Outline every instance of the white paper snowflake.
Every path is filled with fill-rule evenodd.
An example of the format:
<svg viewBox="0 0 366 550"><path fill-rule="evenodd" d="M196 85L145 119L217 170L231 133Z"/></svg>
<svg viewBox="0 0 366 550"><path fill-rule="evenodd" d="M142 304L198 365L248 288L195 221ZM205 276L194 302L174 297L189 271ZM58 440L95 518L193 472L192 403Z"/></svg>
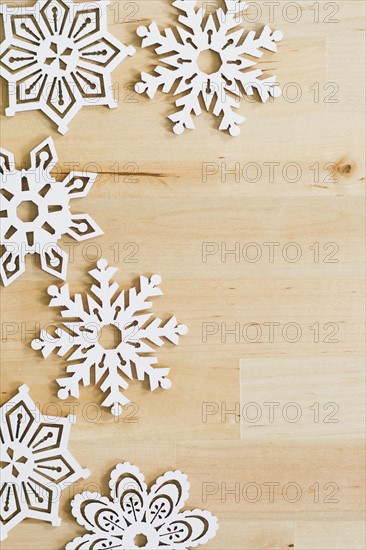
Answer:
<svg viewBox="0 0 366 550"><path fill-rule="evenodd" d="M102 231L88 214L71 214L69 203L72 199L84 197L89 193L97 174L72 171L61 183L52 177L51 172L58 160L52 139L48 138L30 152L31 164L28 169L16 170L13 154L0 148L0 242L5 251L0 260L0 274L5 286L9 285L25 271L25 259L27 254L36 254L40 256L42 269L58 278L66 279L68 256L56 243L65 233L79 241L100 235Z"/></svg>
<svg viewBox="0 0 366 550"><path fill-rule="evenodd" d="M110 0L100 0L96 2L76 3L71 0L39 0L33 7L16 9L12 6L2 5L0 11L3 15L5 28L5 40L1 45L0 65L2 70L2 75L9 83L9 106L6 110L6 116L13 116L16 112L40 109L58 125L58 130L63 134L67 132L69 122L83 106L96 105L106 105L112 108L118 106L112 94L111 72L127 56L134 55L135 49L131 46L126 46L121 43L107 31L107 7Z"/></svg>
<svg viewBox="0 0 366 550"><path fill-rule="evenodd" d="M67 368L69 377L56 380L60 387L58 398L79 397L79 384L90 385L93 368L96 383L100 382L101 391L108 394L101 406L111 407L111 412L116 416L121 414L123 405L129 403L129 399L119 392L128 388L127 379L134 379L133 366L136 370L137 378L140 382L147 377L152 391L160 386L167 390L172 384L167 377L170 368L153 368L158 361L152 354L155 350L151 345L162 346L165 338L176 345L179 341L179 336L187 333L187 326L178 324L175 317L170 318L164 325L158 317L151 320L151 313L145 313L153 304L146 299L163 294L158 286L161 282L160 275L153 275L150 279L140 276L140 292L133 287L129 290L128 299L124 291L116 292L120 289L117 283L110 283L117 268L108 267L106 260L99 260L96 269L90 271L90 275L98 282L91 287L91 294L86 294L87 308L83 303L82 295L77 294L71 299L68 285L58 288L52 285L47 292L52 296L50 306L63 308L61 314L70 321L63 323L63 327L57 329L54 337L43 329L39 339L33 340L32 345L33 349L40 350L46 359L56 348L59 356L65 356L75 345L76 349L66 360L71 363ZM107 349L100 341L103 330L114 329L115 337Z"/></svg>
<svg viewBox="0 0 366 550"><path fill-rule="evenodd" d="M1 475L0 488L0 516L1 540L5 539L12 528L26 518L32 518L51 522L56 527L62 522L58 515L61 492L67 486L81 478L87 478L90 474L88 470L81 468L67 448L71 425L75 422L75 416L61 417L43 416L30 396L28 387L24 385L18 389L18 394L0 408L1 426L0 437L1 441L0 458Z"/></svg>
<svg viewBox="0 0 366 550"><path fill-rule="evenodd" d="M213 114L222 117L219 130L228 130L233 137L240 134L239 125L246 119L234 112L244 94L251 96L257 91L263 103L271 97L281 96L281 89L276 83L276 77L260 78L264 73L258 68L250 69L259 63L252 58L262 58L261 48L277 52L276 42L282 40L283 34L279 31L273 32L267 25L258 37L252 30L244 37L245 32L242 28L236 30L242 20L241 12L250 6L246 2L238 0L225 0L226 10L220 8L213 14L208 15L207 21L204 25L206 13L203 6L196 12L194 0L176 0L172 5L185 13L177 18L184 27L168 28L162 34L155 21L147 28L142 26L137 29L138 35L143 38L142 47L157 45L155 50L164 66L158 65L153 76L142 72L142 81L137 84L135 89L139 93L146 93L152 99L160 85L163 92L168 93L176 85L174 95L185 94L176 101L176 106L183 108L169 117L175 124L173 131L177 134L182 134L186 128L194 129L192 113L201 114L200 97L208 111L214 101ZM200 69L200 61L208 50L216 59L217 66L212 73L207 73Z"/></svg>
<svg viewBox="0 0 366 550"><path fill-rule="evenodd" d="M198 509L191 511L181 511L189 495L190 486L187 476L178 471L171 471L158 478L149 491L142 475L137 467L127 463L117 465L111 474L109 485L110 489L110 498L102 496L98 493L85 492L75 496L72 502L72 512L78 523L90 532L82 537L76 538L66 546L66 550L99 550L106 549L131 550L142 548L149 550L186 550L204 544L215 536L218 527L217 518L209 512Z"/></svg>

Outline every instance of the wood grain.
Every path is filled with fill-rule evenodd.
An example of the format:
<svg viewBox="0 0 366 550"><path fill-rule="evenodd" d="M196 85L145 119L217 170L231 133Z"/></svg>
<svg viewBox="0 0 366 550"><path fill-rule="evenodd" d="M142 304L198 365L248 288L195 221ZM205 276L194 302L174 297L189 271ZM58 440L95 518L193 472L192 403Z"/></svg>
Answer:
<svg viewBox="0 0 366 550"><path fill-rule="evenodd" d="M71 238L61 242L73 255L67 276L72 292L87 290L95 257L101 255L120 269L114 278L126 288L141 274L160 273L164 295L155 302L155 312L164 319L173 313L191 329L178 348L169 345L159 352L159 363L171 366L172 390L149 393L144 384L132 384L129 396L137 405L117 422L105 410L97 423L88 418L88 404L102 401L97 389L82 389L79 401L59 402L54 381L64 370L63 360L55 356L44 361L29 345L42 324L60 320L58 312L47 309L47 287L55 281L41 271L34 258L28 260L26 273L16 283L1 291L2 346L1 391L3 404L23 382L30 386L32 396L44 410L68 414L72 402L78 420L71 433L70 448L82 465L91 469L92 477L63 493L61 507L62 525L58 530L45 523L26 521L14 529L1 547L5 550L59 550L82 530L74 523L69 506L70 496L94 484L106 493L109 472L118 461L137 463L149 482L169 468L182 469L191 479L190 507L206 507L219 517L220 529L216 539L206 545L207 550L360 550L364 548L363 378L364 328L363 307L364 229L364 54L364 3L351 0L334 2L335 16L326 2L302 1L299 22L285 21L284 10L293 18L293 9L283 0L276 9L272 27L282 29L285 35L277 56L265 55L260 64L278 76L288 95L266 105L244 101L238 111L248 118L237 140L217 131L217 120L207 113L195 120L196 130L175 137L166 116L174 110L174 99L159 92L153 101L130 92L141 71L153 69L153 51L140 49L135 28L155 18L161 26L174 24L176 11L168 0L136 1L136 12L129 21L128 1L120 0L109 7L110 31L125 43L132 43L139 52L124 62L113 73L114 87L121 103L117 110L85 108L75 117L66 136L59 136L50 121L38 111L5 118L6 84L2 81L1 128L2 145L15 154L19 165L28 162L28 151L51 134L59 156L59 175L66 174L73 162L79 170L99 171L98 181L87 198L74 204L74 210L91 214L106 234L94 242L71 248ZM305 414L300 423L270 422L265 417L251 425L241 412L249 402L266 402L297 403ZM313 422L313 403L318 402L321 416L332 411L322 407L330 402L338 404L337 423ZM267 4L258 2L263 14L253 25L257 30L269 21ZM302 96L298 101L290 100L295 89L290 83L295 83ZM292 343L294 325L301 328L301 338ZM302 490L299 500L293 501L296 485ZM296 251L302 254L296 263L290 259ZM336 336L328 341L333 327L338 327ZM272 339L268 330L271 323L275 331ZM262 335L255 342L258 326Z"/></svg>

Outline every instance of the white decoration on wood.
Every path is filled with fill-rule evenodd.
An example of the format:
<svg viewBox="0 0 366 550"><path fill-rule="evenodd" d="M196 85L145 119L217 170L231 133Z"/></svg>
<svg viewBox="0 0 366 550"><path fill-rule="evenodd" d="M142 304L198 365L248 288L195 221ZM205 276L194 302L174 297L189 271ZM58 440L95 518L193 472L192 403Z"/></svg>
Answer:
<svg viewBox="0 0 366 550"><path fill-rule="evenodd" d="M34 6L27 8L2 5L0 11L3 15L6 39L1 45L0 64L2 75L9 83L9 106L6 110L6 116L13 116L16 112L40 109L58 125L59 132L63 134L67 132L69 123L83 106L104 105L113 108L118 105L112 94L111 72L127 56L131 56L136 52L132 46L125 46L107 31L107 7L110 0L101 0L97 2L75 3L71 0L39 0Z"/></svg>
<svg viewBox="0 0 366 550"><path fill-rule="evenodd" d="M142 548L149 550L186 550L203 544L215 537L218 526L217 518L207 511L196 509L189 511L181 511L189 495L190 485L186 475L178 471L170 471L159 477L149 491L143 476L137 467L127 463L121 463L112 471L109 484L110 490L110 498L102 496L98 493L86 492L76 495L72 502L72 512L78 523L84 527L89 533L75 539L66 545L66 550L82 550L115 548L121 550L131 550Z"/></svg>
<svg viewBox="0 0 366 550"><path fill-rule="evenodd" d="M0 410L1 418L1 444L0 455L1 477L0 500L0 520L1 540L7 538L8 532L25 518L31 518L50 522L55 526L59 526L61 522L58 513L61 491L72 483L82 478L87 478L90 474L88 470L81 468L67 448L71 426L75 421L75 416L61 417L43 416L29 394L28 386L23 385L18 390L17 395L2 406Z"/></svg>
<svg viewBox="0 0 366 550"><path fill-rule="evenodd" d="M154 275L150 278L140 276L140 292L134 287L130 289L127 297L124 291L119 291L119 284L110 282L117 269L109 267L106 260L101 259L90 273L97 283L91 287L91 293L86 295L86 306L81 295L77 294L72 298L67 284L60 288L52 285L47 291L52 297L49 306L63 308L61 313L65 320L62 327L56 330L55 336L50 335L46 330L42 330L39 339L33 340L32 347L37 350L41 350L44 357L48 357L56 348L59 356L67 355L75 345L77 347L66 359L71 362L67 368L70 377L57 379L59 385L58 398L79 397L79 384L90 385L93 371L96 384L100 381L100 390L108 394L101 406L110 407L115 417L122 413L122 406L131 401L120 392L128 388L128 379L133 379L135 369L138 381L149 380L151 391L159 388L168 389L172 382L167 378L170 368L153 368L158 361L152 354L155 350L151 345L162 346L165 338L177 346L180 335L186 334L188 329L185 325L178 325L175 317L170 318L164 325L158 317L151 320L151 313L145 312L153 306L147 299L162 294L159 286L161 279L159 275ZM114 337L107 348L100 342L103 331L114 331Z"/></svg>
<svg viewBox="0 0 366 550"><path fill-rule="evenodd" d="M283 34L279 31L273 32L267 25L258 36L252 31L244 37L245 31L241 28L236 30L242 20L241 12L250 6L245 2L238 0L225 0L226 9L218 8L214 15L210 13L204 25L206 13L203 6L196 12L194 0L176 0L173 5L184 13L177 18L182 25L175 28L166 28L164 34L160 32L155 21L147 28L141 25L136 32L143 38L142 47L155 46L155 51L158 55L162 64L157 67L153 75L142 73L142 81L137 84L135 89L139 93L146 93L152 99L160 85L163 92L168 93L177 84L174 95L185 94L176 100L176 106L183 108L169 117L175 124L173 131L177 134L182 134L186 128L194 129L192 114L200 115L201 111L200 99L201 97L208 112L214 102L213 115L222 117L219 130L228 130L233 137L239 135L240 131L239 125L246 119L233 111L240 106L240 98L245 94L251 97L256 89L263 103L271 97L281 96L281 89L276 83L276 77L260 78L263 74L254 58L260 59L263 54L261 47L272 52L277 52L276 42L282 40ZM218 68L211 73L206 73L200 69L200 58L207 50L218 56Z"/></svg>
<svg viewBox="0 0 366 550"><path fill-rule="evenodd" d="M13 154L0 148L0 242L6 250L0 260L0 274L5 286L9 285L25 271L25 259L28 254L39 254L41 261L41 266L43 270L65 281L67 270L68 256L56 243L63 235L68 234L76 240L81 241L104 234L89 215L71 213L69 204L70 200L85 197L89 192L98 174L72 171L62 182L56 181L51 172L58 160L52 138L48 138L30 152L31 164L28 169L16 170Z"/></svg>

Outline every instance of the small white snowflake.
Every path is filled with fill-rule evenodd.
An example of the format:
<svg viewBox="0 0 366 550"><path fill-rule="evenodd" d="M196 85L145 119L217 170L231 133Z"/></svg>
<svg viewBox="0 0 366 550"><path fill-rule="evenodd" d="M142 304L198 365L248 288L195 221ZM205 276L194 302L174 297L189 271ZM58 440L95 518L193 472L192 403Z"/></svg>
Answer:
<svg viewBox="0 0 366 550"><path fill-rule="evenodd" d="M142 548L149 550L186 550L204 544L215 536L218 528L217 518L209 512L198 509L191 511L181 511L189 495L190 485L186 475L178 471L171 471L158 478L149 491L142 475L137 467L127 463L117 465L112 472L109 485L111 498L102 496L98 493L85 492L76 496L72 502L72 512L79 524L86 528L89 533L75 539L66 546L66 550L114 549L131 550Z"/></svg>
<svg viewBox="0 0 366 550"><path fill-rule="evenodd" d="M236 30L242 20L241 13L250 6L242 0L225 0L226 10L220 8L213 14L208 15L207 21L204 25L206 13L203 6L196 12L194 0L177 0L172 4L184 13L178 18L183 27L166 28L164 34L159 31L157 24L153 22L148 28L142 26L137 29L138 35L143 38L142 47L157 45L155 49L163 66L159 65L152 76L142 72L142 81L136 85L136 92L145 93L152 99L160 85L167 94L177 84L174 95L185 94L176 101L176 106L183 108L169 117L175 124L173 129L176 134L182 134L186 128L194 129L192 113L201 114L200 97L208 112L214 100L213 115L222 117L219 130L228 130L233 137L239 135L240 131L239 125L246 119L234 112L243 94L252 95L257 91L263 103L271 97L281 96L281 90L276 83L276 77L262 78L263 72L258 68L250 69L259 63L252 58L262 58L261 47L275 53L277 49L276 43L284 38L281 31L273 32L267 25L259 36L251 30L244 39L245 32L242 28ZM211 51L218 56L218 66L212 73L208 74L200 69L200 58L203 52Z"/></svg>
<svg viewBox="0 0 366 550"><path fill-rule="evenodd" d="M81 468L67 448L71 425L75 422L75 416L61 417L43 416L30 396L28 387L24 385L19 388L17 395L2 406L0 410L1 418L1 426L0 437L1 441L0 460L1 473L0 496L0 514L1 540L5 539L12 528L26 518L32 518L51 522L55 526L60 526L61 520L58 516L61 490L81 478L87 478L90 474L88 470Z"/></svg>
<svg viewBox="0 0 366 550"><path fill-rule="evenodd" d="M73 353L67 357L67 361L72 363L66 369L71 376L57 380L60 387L58 398L79 397L79 384L90 385L93 368L96 383L101 382L100 387L107 395L101 406L111 407L111 411L116 417L122 413L122 407L130 400L119 391L128 389L128 380L134 377L132 367L136 368L137 379L141 381L147 377L152 391L160 386L167 390L172 384L167 377L170 368L153 368L158 361L152 354L155 350L151 345L162 346L165 338L176 345L179 341L179 336L187 333L187 326L178 324L175 317L170 318L164 325L158 317L151 320L151 313L145 313L153 304L146 299L163 294L158 286L161 282L160 275L153 275L150 279L140 276L140 292L133 287L129 290L128 299L124 291L116 292L120 289L117 283L110 283L117 268L108 267L106 260L99 260L96 268L89 273L99 283L91 287L91 294L86 295L87 307L84 306L82 296L77 294L71 299L68 284L61 287L51 286L47 291L52 297L49 306L62 308L62 316L71 320L63 323L63 327L57 329L54 337L45 330L41 331L40 339L33 340L32 348L42 351L43 356L47 357L57 348L59 356L64 356L75 346ZM104 347L100 341L102 332L106 327L115 331L116 337L109 347Z"/></svg>
<svg viewBox="0 0 366 550"><path fill-rule="evenodd" d="M9 285L25 271L25 259L27 254L40 254L42 270L62 279L66 279L68 256L56 243L65 233L79 241L100 235L102 231L89 215L71 213L69 204L70 200L87 196L94 182L97 174L77 172L71 172L61 183L52 177L51 172L58 160L52 139L48 138L30 152L31 164L28 169L16 170L14 156L4 149L0 149L0 243L6 249L0 260L0 274L5 286Z"/></svg>
<svg viewBox="0 0 366 550"><path fill-rule="evenodd" d="M97 2L75 3L71 0L39 0L33 7L14 10L13 6L1 5L0 10L4 19L6 40L1 44L0 64L2 71L2 75L9 83L9 106L6 110L6 116L13 116L16 112L40 109L58 125L59 132L63 134L67 132L69 123L82 106L95 105L106 105L112 108L118 106L112 95L111 72L126 56L131 56L136 52L132 46L126 46L121 43L107 31L107 12L108 0L101 0Z"/></svg>

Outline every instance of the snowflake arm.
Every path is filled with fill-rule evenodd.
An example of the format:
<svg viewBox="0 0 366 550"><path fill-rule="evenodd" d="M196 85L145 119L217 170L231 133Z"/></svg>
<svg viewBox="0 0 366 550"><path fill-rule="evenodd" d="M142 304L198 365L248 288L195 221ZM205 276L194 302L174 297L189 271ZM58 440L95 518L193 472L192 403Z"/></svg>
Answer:
<svg viewBox="0 0 366 550"><path fill-rule="evenodd" d="M136 85L136 91L141 94L145 92L152 99L161 85L164 93L169 93L177 79L183 78L184 74L184 67L179 61L181 57L177 55L170 57L165 57L164 62L173 68L161 67L156 67L155 71L156 75L150 75L147 73L141 73L142 81ZM148 28L143 26L137 28L137 34L143 38L142 47L148 47L157 44L156 52L159 56L169 54L172 50L171 43L176 40L172 29L166 29L165 34L160 33L157 25L154 21Z"/></svg>
<svg viewBox="0 0 366 550"><path fill-rule="evenodd" d="M274 53L278 52L277 51L277 43L283 39L283 33L280 31L272 31L269 26L265 26L257 38L255 31L250 31L246 37L241 47L239 47L239 53L242 54L250 55L254 57L260 58L263 56L263 52L261 52L261 47Z"/></svg>
<svg viewBox="0 0 366 550"><path fill-rule="evenodd" d="M111 412L115 416L119 416L122 412L123 407L131 401L119 390L125 390L129 387L127 381L119 374L117 366L113 365L108 369L108 373L104 381L100 387L102 392L107 394L107 396L102 403L102 406L110 408Z"/></svg>
<svg viewBox="0 0 366 550"><path fill-rule="evenodd" d="M178 135L182 134L185 129L194 129L195 127L193 122L192 113L193 113L197 116L201 114L201 108L199 98L202 82L198 76L191 81L185 82L182 80L181 84L178 88L176 93L178 93L188 86L190 91L182 97L176 100L176 107L183 107L179 111L167 117L175 123L174 132Z"/></svg>
<svg viewBox="0 0 366 550"><path fill-rule="evenodd" d="M218 97L213 111L216 116L223 115L219 128L221 130L229 130L230 136L235 136L239 135L240 131L239 125L246 120L246 119L237 113L233 111L239 107L237 100L229 95L225 93L222 100Z"/></svg>
<svg viewBox="0 0 366 550"><path fill-rule="evenodd" d="M185 325L178 325L176 317L173 317L163 325L161 320L157 318L152 321L146 328L139 330L136 336L137 339L143 339L147 340L160 347L164 344L163 338L167 339L174 344L178 344L179 340L179 336L187 333Z"/></svg>
<svg viewBox="0 0 366 550"><path fill-rule="evenodd" d="M57 350L57 354L62 357L68 353L73 346L72 340L69 334L61 329L57 328L55 331L55 336L52 336L47 330L43 329L41 330L39 339L32 340L32 349L41 351L44 358L50 357L51 353Z"/></svg>
<svg viewBox="0 0 366 550"><path fill-rule="evenodd" d="M91 371L94 366L94 362L90 357L86 357L83 362L71 364L67 368L67 372L70 376L64 378L60 378L56 380L60 388L58 391L57 396L61 399L66 399L70 396L77 398L79 397L79 385L81 384L85 387L90 385L91 379Z"/></svg>

